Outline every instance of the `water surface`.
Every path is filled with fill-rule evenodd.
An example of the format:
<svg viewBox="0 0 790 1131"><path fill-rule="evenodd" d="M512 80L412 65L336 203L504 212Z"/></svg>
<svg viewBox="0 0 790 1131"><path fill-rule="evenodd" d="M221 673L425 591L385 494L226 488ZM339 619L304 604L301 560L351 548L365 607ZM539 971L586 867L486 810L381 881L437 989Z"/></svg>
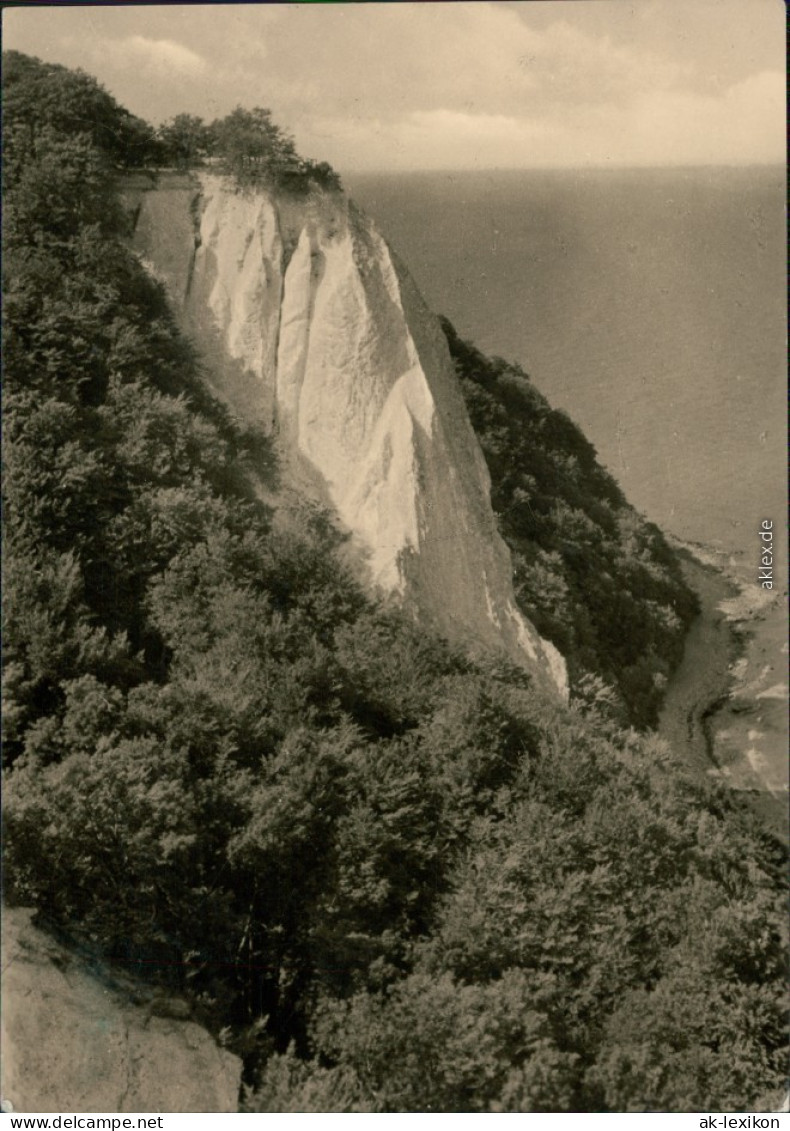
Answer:
<svg viewBox="0 0 790 1131"><path fill-rule="evenodd" d="M351 193L378 221L386 237L409 266L428 303L485 352L519 362L555 406L565 408L582 427L635 506L677 537L711 544L735 556L747 575L756 577L758 520L772 516L781 532L785 506L785 170L761 167L741 169L706 169L395 174L346 177Z"/></svg>

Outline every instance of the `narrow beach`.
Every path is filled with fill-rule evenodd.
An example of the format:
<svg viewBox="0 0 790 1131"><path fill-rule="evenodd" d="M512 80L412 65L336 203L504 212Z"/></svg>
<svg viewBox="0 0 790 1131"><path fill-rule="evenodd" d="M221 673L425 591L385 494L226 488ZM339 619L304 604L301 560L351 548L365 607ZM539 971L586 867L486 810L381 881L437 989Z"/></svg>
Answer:
<svg viewBox="0 0 790 1131"><path fill-rule="evenodd" d="M700 599L701 613L688 634L684 657L670 684L657 729L698 771L720 777L743 795L772 831L788 839L787 709L788 705L786 593L770 593L743 584L723 570L702 551L680 545L685 577Z"/></svg>

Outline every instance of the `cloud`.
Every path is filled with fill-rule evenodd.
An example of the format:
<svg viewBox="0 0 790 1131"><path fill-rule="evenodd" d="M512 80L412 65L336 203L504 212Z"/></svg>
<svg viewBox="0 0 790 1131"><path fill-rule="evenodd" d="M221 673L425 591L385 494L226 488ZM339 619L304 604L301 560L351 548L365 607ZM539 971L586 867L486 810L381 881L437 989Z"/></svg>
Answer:
<svg viewBox="0 0 790 1131"><path fill-rule="evenodd" d="M327 153L338 166L359 169L439 169L482 168L561 163L563 148L567 153L568 139L564 127L535 118L468 112L446 108L428 111L414 111L397 120L332 118L316 118L299 139L304 149L312 154Z"/></svg>
<svg viewBox="0 0 790 1131"><path fill-rule="evenodd" d="M433 168L625 162L660 163L672 159L680 147L689 152L694 135L701 144L699 160L711 149L727 149L726 132L712 144L683 121L683 115L705 111L710 121L717 117L702 95L692 94L701 77L688 61L651 48L626 32L627 17L601 22L606 31L577 25L562 4L553 19L546 4L542 24L531 20L532 4L515 9L492 3L299 6L273 6L279 17L265 28L270 52L264 69L254 55L256 9L238 12L232 40L249 45L231 55L219 44L211 62L218 65L215 93L233 85L235 100L270 105L277 119L293 130L298 144L313 156L324 156L341 168ZM660 128L650 126L650 116L666 119ZM647 154L651 133L655 140L654 153ZM624 8L602 1L602 9ZM671 122L676 101L678 122Z"/></svg>
<svg viewBox="0 0 790 1131"><path fill-rule="evenodd" d="M117 5L7 11L6 44L91 71L132 111L157 122L185 110L209 118L225 115L237 104L267 106L307 155L332 161L339 169L600 164L729 163L784 160L784 78L777 57L775 11L771 0L641 0L637 5L618 0L511 3L456 0L452 3Z"/></svg>
<svg viewBox="0 0 790 1131"><path fill-rule="evenodd" d="M434 169L547 166L744 164L780 161L784 143L784 76L777 72L760 72L712 97L681 89L646 90L622 102L566 104L562 115L536 113L494 114L460 111L450 107L407 113L394 120L377 117L315 117L303 126L299 140L309 153L326 155L341 168L374 169Z"/></svg>
<svg viewBox="0 0 790 1131"><path fill-rule="evenodd" d="M136 34L113 44L113 53L117 56L127 54L130 65L137 65L141 62L150 69L164 74L174 72L186 75L193 75L205 70L206 61L197 53L177 42L167 39L152 39Z"/></svg>
<svg viewBox="0 0 790 1131"><path fill-rule="evenodd" d="M585 162L628 164L737 164L781 162L785 143L785 79L782 73L767 71L752 76L727 88L717 96L701 94L682 89L643 92L625 105L582 109L575 117Z"/></svg>
<svg viewBox="0 0 790 1131"><path fill-rule="evenodd" d="M292 113L314 112L316 89L338 111L392 121L408 113L452 107L464 112L503 115L555 110L568 101L604 101L634 90L668 86L677 76L677 66L642 49L619 46L605 36L593 36L559 18L542 30L529 25L529 5L524 16L507 7L477 1L447 4L419 3L338 5L282 12L277 24L266 29L276 47L267 62L265 80L276 98ZM231 54L218 45L219 72L238 76L238 51ZM239 17L247 25L246 41L254 40L255 11Z"/></svg>

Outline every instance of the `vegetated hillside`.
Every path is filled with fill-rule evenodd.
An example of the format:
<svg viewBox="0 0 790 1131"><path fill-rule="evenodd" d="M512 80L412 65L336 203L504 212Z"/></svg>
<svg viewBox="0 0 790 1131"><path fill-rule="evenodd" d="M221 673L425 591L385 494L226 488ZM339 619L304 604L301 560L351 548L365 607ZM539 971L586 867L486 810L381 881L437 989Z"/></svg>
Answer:
<svg viewBox="0 0 790 1131"><path fill-rule="evenodd" d="M492 481L492 500L501 531L512 551L517 598L522 609L542 634L554 643L567 659L571 681L578 694L595 697L621 718L642 726L654 726L668 676L682 657L685 633L699 606L684 580L677 561L658 528L644 520L629 506L615 481L597 462L594 448L565 413L552 409L519 367L499 359L489 359L460 339L447 319L442 321L470 415L487 461Z"/></svg>
<svg viewBox="0 0 790 1131"><path fill-rule="evenodd" d="M340 565L332 518L306 506L287 515L269 513L246 489L245 465L264 448L204 393L196 360L175 329L160 290L126 249L111 189L117 155L58 108L83 96L120 124L125 114L86 77L15 56L6 61L6 126L15 141L6 160L5 297L5 851L7 896L145 977L167 982L192 997L197 1015L245 1060L252 1110L288 1112L742 1110L772 1097L784 1079L785 912L781 848L753 825L722 787L692 782L658 740L623 729L595 708L546 703L523 672L496 662L477 664L372 602Z"/></svg>

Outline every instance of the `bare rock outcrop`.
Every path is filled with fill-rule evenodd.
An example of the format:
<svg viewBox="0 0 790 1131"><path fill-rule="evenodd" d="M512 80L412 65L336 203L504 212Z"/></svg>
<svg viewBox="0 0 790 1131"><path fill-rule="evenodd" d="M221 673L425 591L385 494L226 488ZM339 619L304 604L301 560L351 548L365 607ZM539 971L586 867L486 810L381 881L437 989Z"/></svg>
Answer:
<svg viewBox="0 0 790 1131"><path fill-rule="evenodd" d="M31 911L17 908L3 911L2 1097L18 1112L77 1112L81 1113L236 1112L242 1067L238 1058L218 1046L206 1029L180 1015L189 1013L185 1002L169 998L170 1008L160 1008L155 997L143 1004L132 1004L128 993L92 972L74 954L31 925Z"/></svg>

